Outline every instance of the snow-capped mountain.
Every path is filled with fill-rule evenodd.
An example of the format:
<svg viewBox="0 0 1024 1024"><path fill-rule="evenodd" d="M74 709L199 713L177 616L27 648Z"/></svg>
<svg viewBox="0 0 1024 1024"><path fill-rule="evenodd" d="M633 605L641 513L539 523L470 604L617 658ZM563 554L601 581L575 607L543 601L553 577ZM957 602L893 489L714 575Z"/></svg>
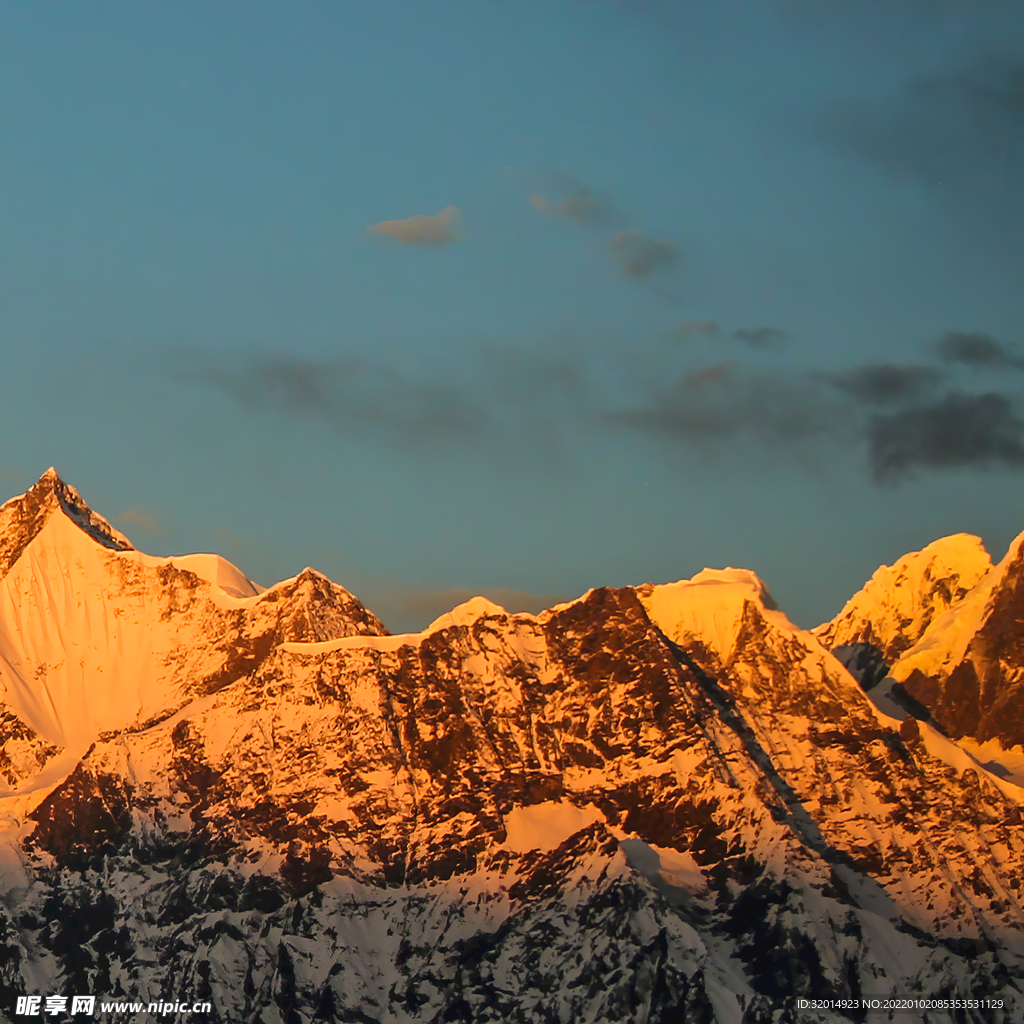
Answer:
<svg viewBox="0 0 1024 1024"><path fill-rule="evenodd" d="M993 769L1024 784L1024 756L1018 748L1024 743L1024 534L1013 542L1000 564L993 566L978 537L959 535L942 539L879 570L834 620L817 628L814 632L869 689L884 680L887 685L872 693L876 700L896 694L904 716L909 709L976 754L991 758Z"/></svg>
<svg viewBox="0 0 1024 1024"><path fill-rule="evenodd" d="M988 722L1001 685L1012 702L1021 640L1011 621L1019 555L992 569L974 538L951 538L878 573L836 620L811 634L792 625L754 574L731 568L660 586L597 589L539 615L513 614L476 597L416 634L391 635L351 594L310 569L265 591L216 555L156 558L140 553L52 472L0 510L0 1016L15 1017L18 996L92 994L112 1000L210 1002L188 1019L230 1022L639 1022L889 1019L849 1005L867 997L998 999L1002 1007L966 1005L958 1015L928 1010L927 1020L1018 1020L1024 987L1024 789L978 754L943 723L960 665L984 663L976 720ZM874 645L876 660L921 701L922 715L887 714L828 647L846 650ZM844 1010L801 1010L798 999L847 1000Z"/></svg>
<svg viewBox="0 0 1024 1024"><path fill-rule="evenodd" d="M813 631L829 648L858 643L873 644L890 664L917 642L930 624L968 593L992 567L990 558L979 538L964 533L935 541L921 551L908 554L891 566L881 566L860 591L852 597L837 617Z"/></svg>
<svg viewBox="0 0 1024 1024"><path fill-rule="evenodd" d="M956 603L932 620L915 645L904 651L889 673L912 696L927 706L949 737L990 744L1007 751L1024 743L1024 535L1013 541L1005 557Z"/></svg>

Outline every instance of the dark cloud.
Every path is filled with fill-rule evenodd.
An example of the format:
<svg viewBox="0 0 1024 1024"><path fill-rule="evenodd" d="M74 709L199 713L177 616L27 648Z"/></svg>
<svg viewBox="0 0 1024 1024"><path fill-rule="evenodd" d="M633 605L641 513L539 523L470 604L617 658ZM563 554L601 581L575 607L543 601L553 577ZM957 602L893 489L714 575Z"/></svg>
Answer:
<svg viewBox="0 0 1024 1024"><path fill-rule="evenodd" d="M873 162L898 177L916 179L947 191L969 186L988 185L985 194L991 196L993 185L1006 184L1020 172L1019 137L1024 124L1024 58L1019 53L984 54L948 72L919 77L906 83L900 92L886 101L851 100L830 104L815 125L817 136Z"/></svg>
<svg viewBox="0 0 1024 1024"><path fill-rule="evenodd" d="M639 230L633 229L617 233L608 244L611 256L621 264L628 276L638 278L647 277L652 273L670 266L676 262L678 254L675 246L667 239L652 239Z"/></svg>
<svg viewBox="0 0 1024 1024"><path fill-rule="evenodd" d="M1024 422L1014 414L1009 398L996 394L969 395L950 393L937 403L909 408L890 415L872 416L867 429L871 467L878 482L892 482L908 476L916 469L1024 467Z"/></svg>
<svg viewBox="0 0 1024 1024"><path fill-rule="evenodd" d="M934 386L942 376L939 371L931 367L902 364L871 364L821 376L824 382L855 399L872 404L888 404L917 398L922 392Z"/></svg>
<svg viewBox="0 0 1024 1024"><path fill-rule="evenodd" d="M733 337L756 348L764 348L777 345L786 340L787 335L782 331L775 328L765 326L754 329L739 329L734 332Z"/></svg>
<svg viewBox="0 0 1024 1024"><path fill-rule="evenodd" d="M331 363L276 355L246 356L231 362L217 362L195 354L185 357L187 378L217 387L249 409L270 409L307 418L324 420L343 428L376 430L394 438L423 439L442 437L460 438L487 425L488 415L466 390L446 384L408 379L390 367L371 364L356 358Z"/></svg>
<svg viewBox="0 0 1024 1024"><path fill-rule="evenodd" d="M666 440L685 443L744 439L773 447L786 446L817 438L840 439L849 433L841 404L811 381L801 376L748 375L738 372L734 362L725 362L685 374L671 387L650 391L642 405L607 414L607 422L661 437Z"/></svg>
<svg viewBox="0 0 1024 1024"><path fill-rule="evenodd" d="M1013 354L1010 348L993 339L990 335L980 332L968 333L949 330L935 346L940 358L947 362L979 367L1011 367L1017 369L1024 369L1024 360Z"/></svg>
<svg viewBox="0 0 1024 1024"><path fill-rule="evenodd" d="M876 483L895 483L919 471L939 471L969 466L981 469L1024 468L1024 426L1011 395L950 390L950 382L971 379L961 367L1019 366L1008 348L982 333L948 332L932 350L935 365L870 363L830 372L753 372L734 358L695 364L690 346L653 346L641 352L621 346L595 345L593 339L555 339L539 347L483 346L449 366L389 365L353 355L325 361L271 354L218 358L189 354L178 377L215 388L245 408L326 423L349 437L397 442L412 449L458 441L500 458L526 456L535 469L545 459L558 466L575 443L590 445L603 429L607 437L643 434L673 449L701 454L762 449L807 465L828 463L842 451L861 454ZM702 320L692 333L710 334L714 323Z"/></svg>
<svg viewBox="0 0 1024 1024"><path fill-rule="evenodd" d="M1012 395L950 392L939 398L933 393L949 375L937 366L905 364L866 364L831 373L747 373L731 359L678 375L672 387L649 386L641 403L606 414L608 424L656 437L669 444L689 448L710 444L768 448L777 454L793 456L806 465L806 455L834 457L842 449L860 449L866 453L868 468L877 483L895 483L921 470L1024 468L1024 421L1017 415ZM1007 357L1004 347L981 344L982 335L950 335L945 339L949 355L986 365Z"/></svg>

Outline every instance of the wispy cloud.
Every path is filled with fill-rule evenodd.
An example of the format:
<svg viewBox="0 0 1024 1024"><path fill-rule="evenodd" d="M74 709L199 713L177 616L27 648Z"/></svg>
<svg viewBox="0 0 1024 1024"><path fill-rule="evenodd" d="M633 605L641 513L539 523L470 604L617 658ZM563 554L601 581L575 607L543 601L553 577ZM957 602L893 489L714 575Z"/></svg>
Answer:
<svg viewBox="0 0 1024 1024"><path fill-rule="evenodd" d="M609 242L609 250L612 256L622 267L628 276L635 278L645 278L654 272L672 266L678 259L678 250L667 238L654 239L635 229L631 229L616 234Z"/></svg>
<svg viewBox="0 0 1024 1024"><path fill-rule="evenodd" d="M673 333L677 336L685 338L701 335L711 337L718 336L721 332L719 326L715 321L705 320L691 320L680 323Z"/></svg>
<svg viewBox="0 0 1024 1024"><path fill-rule="evenodd" d="M915 180L961 202L980 203L997 206L1020 205L1019 190L999 187L1011 185L1011 177L1020 173L1013 145L1024 126L1024 56L1010 52L985 52L950 69L908 80L900 90L884 100L849 99L828 104L815 121L812 130L821 140L878 165L898 179Z"/></svg>
<svg viewBox="0 0 1024 1024"><path fill-rule="evenodd" d="M775 327L764 326L756 328L737 328L728 337L755 349L765 349L776 348L789 339L787 333ZM691 320L682 322L671 332L674 337L681 338L703 337L708 338L721 338L724 334L723 329L716 321L706 320Z"/></svg>
<svg viewBox="0 0 1024 1024"><path fill-rule="evenodd" d="M488 422L488 414L467 389L444 382L410 378L391 367L351 357L332 362L277 355L247 355L216 361L194 352L181 355L186 378L215 386L251 410L269 409L307 418L325 420L345 429L377 431L394 440L468 439Z"/></svg>
<svg viewBox="0 0 1024 1024"><path fill-rule="evenodd" d="M152 514L130 509L123 511L115 520L129 530L135 529L150 534L161 534L162 529L157 520Z"/></svg>
<svg viewBox="0 0 1024 1024"><path fill-rule="evenodd" d="M535 193L530 196L530 203L534 208L543 213L581 222L587 224L604 224L611 218L611 210L606 201L591 194L586 188L581 186L575 194L569 194L554 202L549 201L543 194Z"/></svg>
<svg viewBox="0 0 1024 1024"><path fill-rule="evenodd" d="M633 223L631 218L617 208L606 194L591 189L574 176L548 169L541 176L548 186L547 190L558 196L551 200L545 193L535 192L529 196L530 204L541 213L584 226L598 226L613 225L620 228L607 243L607 253L625 272L627 277L637 280L644 279L679 262L679 251L670 239L652 237Z"/></svg>
<svg viewBox="0 0 1024 1024"><path fill-rule="evenodd" d="M680 381L681 385L685 388L698 388L726 377L736 369L736 361L728 360L692 371L683 376Z"/></svg>
<svg viewBox="0 0 1024 1024"><path fill-rule="evenodd" d="M461 240L461 217L459 208L450 205L434 216L419 214L405 219L384 221L373 225L367 229L370 234L391 238L405 244L429 247L436 247L445 245Z"/></svg>
<svg viewBox="0 0 1024 1024"><path fill-rule="evenodd" d="M767 348L779 345L787 339L786 333L774 327L763 326L755 329L745 328L737 329L732 336L736 339L756 348Z"/></svg>
<svg viewBox="0 0 1024 1024"><path fill-rule="evenodd" d="M537 190L529 196L530 204L541 213L583 225L603 225L622 218L607 194L591 188L574 175L549 168L533 176Z"/></svg>

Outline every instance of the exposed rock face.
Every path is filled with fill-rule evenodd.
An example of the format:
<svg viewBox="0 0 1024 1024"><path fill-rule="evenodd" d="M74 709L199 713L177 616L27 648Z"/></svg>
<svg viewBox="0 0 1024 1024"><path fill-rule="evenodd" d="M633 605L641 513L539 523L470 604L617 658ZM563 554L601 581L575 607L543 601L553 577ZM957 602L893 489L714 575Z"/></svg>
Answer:
<svg viewBox="0 0 1024 1024"><path fill-rule="evenodd" d="M958 1020L1010 1020L1024 973L1022 790L992 776L923 722L903 725L878 714L855 679L811 634L792 627L753 574L727 569L661 587L598 589L534 618L475 599L416 635L391 636L350 594L311 571L261 594L231 566L194 563L206 576L127 549L109 549L54 505L67 522L34 524L5 578L2 731L9 762L0 810L7 825L0 920L0 1013L10 1013L16 994L87 993L139 1001L209 1000L207 1020L230 1022L395 1021L581 1021L636 1022L796 1020L791 998L1000 993L1007 1012L971 1010ZM39 601L58 564L83 575L70 591L90 603L91 630L145 626L147 659L83 631L72 602ZM55 687L56 661L77 638L101 669ZM12 622L58 612L68 621L59 652ZM72 730L68 716L94 703L112 686L124 705ZM45 673L27 672L29 641ZM148 685L123 683L143 664Z"/></svg>
<svg viewBox="0 0 1024 1024"><path fill-rule="evenodd" d="M888 676L889 667L885 660L884 652L873 644L866 642L856 642L832 647L831 652L857 681L865 691L870 691Z"/></svg>

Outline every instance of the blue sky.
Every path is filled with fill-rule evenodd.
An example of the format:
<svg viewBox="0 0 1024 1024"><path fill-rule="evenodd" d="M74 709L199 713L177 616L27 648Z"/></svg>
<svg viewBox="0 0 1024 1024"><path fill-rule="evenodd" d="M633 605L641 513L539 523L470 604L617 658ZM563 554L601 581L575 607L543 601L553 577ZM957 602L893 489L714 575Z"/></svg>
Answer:
<svg viewBox="0 0 1024 1024"><path fill-rule="evenodd" d="M265 585L312 564L363 598L393 629L414 628L472 592L532 609L593 586L668 581L727 564L758 571L790 617L807 627L830 617L876 567L949 532L980 533L995 558L1024 526L1024 178L1024 27L1024 10L999 0L648 0L524 0L249 3L0 4L0 327L6 427L0 487L17 494L52 464L141 548L160 555L214 549Z"/></svg>

